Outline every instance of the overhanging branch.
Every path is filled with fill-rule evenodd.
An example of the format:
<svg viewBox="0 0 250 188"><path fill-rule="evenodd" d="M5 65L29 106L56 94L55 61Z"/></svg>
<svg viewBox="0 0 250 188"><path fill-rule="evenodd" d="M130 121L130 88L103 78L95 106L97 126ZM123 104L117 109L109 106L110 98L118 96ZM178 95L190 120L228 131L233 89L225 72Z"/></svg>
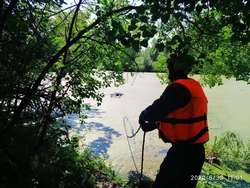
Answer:
<svg viewBox="0 0 250 188"><path fill-rule="evenodd" d="M81 30L72 40L68 40L66 44L53 56L52 57L44 68L41 72L31 88L29 93L27 93L14 113L11 120L8 125L7 129L3 132L6 132L9 127L14 126L24 108L26 107L30 100L32 96L37 90L41 82L44 78L48 72L51 67L58 61L62 54L64 54L70 47L81 39L85 33L89 32L91 30L96 26L106 19L114 14L130 10L134 10L143 7L141 6L127 6L122 8L111 11L107 13L101 17L99 17L91 24L87 27Z"/></svg>

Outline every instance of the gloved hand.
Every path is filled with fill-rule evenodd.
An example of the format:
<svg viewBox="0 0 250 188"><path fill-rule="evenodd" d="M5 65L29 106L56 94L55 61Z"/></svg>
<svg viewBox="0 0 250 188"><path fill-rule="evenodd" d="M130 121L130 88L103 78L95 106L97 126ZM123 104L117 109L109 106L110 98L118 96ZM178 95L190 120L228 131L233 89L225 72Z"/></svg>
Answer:
<svg viewBox="0 0 250 188"><path fill-rule="evenodd" d="M144 132L148 132L153 130L157 128L157 126L155 122L148 121L147 118L146 110L142 111L139 117L139 122L140 126Z"/></svg>
<svg viewBox="0 0 250 188"><path fill-rule="evenodd" d="M146 116L146 110L145 110L141 112L139 118L139 123L140 125L144 123L145 123L146 119L147 119Z"/></svg>
<svg viewBox="0 0 250 188"><path fill-rule="evenodd" d="M153 130L157 128L156 124L153 122L145 122L139 125L141 126L141 127L144 132L148 132Z"/></svg>

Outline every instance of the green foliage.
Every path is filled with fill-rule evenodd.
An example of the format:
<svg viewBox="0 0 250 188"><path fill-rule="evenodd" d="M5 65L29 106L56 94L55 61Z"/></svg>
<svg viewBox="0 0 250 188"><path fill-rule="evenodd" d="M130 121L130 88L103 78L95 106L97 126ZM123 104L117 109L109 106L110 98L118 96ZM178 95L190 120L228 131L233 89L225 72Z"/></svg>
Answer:
<svg viewBox="0 0 250 188"><path fill-rule="evenodd" d="M167 69L166 63L167 61L167 58L164 54L164 52L163 54L162 52L158 54L155 64L153 65L154 69L154 71L158 72L162 72L160 71L165 72L163 71Z"/></svg>
<svg viewBox="0 0 250 188"><path fill-rule="evenodd" d="M248 84L250 79L249 74L249 56L246 54L249 54L249 44L244 45L238 42L231 43L232 37L232 31L231 27L224 27L218 28L216 35L207 34L205 35L199 35L200 31L196 31L198 28L190 26L187 30L185 34L185 38L181 37L176 40L174 37L166 37L165 41L170 41L169 45L171 44L170 48L166 48L164 53L166 58L168 59L170 53L177 53L177 51L187 51L191 55L195 57L198 63L193 68L192 74L200 74L203 84L211 87L222 84L222 78L226 77L227 78L235 77L238 80L245 80ZM167 63L165 62L161 62L163 63L162 67ZM176 47L173 49L172 43ZM210 25L210 29L214 27ZM178 42L179 40L182 42Z"/></svg>
<svg viewBox="0 0 250 188"><path fill-rule="evenodd" d="M157 2L153 1L147 1L151 6L152 19L156 18L158 26L157 44L155 45L158 50L164 52L168 60L169 54L176 54L186 52L196 58L198 63L194 69L193 73L202 75L203 82L207 85L211 87L221 83L223 75L227 78L234 77L238 80L243 80L249 82L249 58L247 54L249 54L249 19L246 10L250 3L241 1L235 5L235 1L231 2L223 1L218 2L216 1L180 1ZM170 13L170 16L165 16L164 12ZM233 13L237 12L237 16Z"/></svg>
<svg viewBox="0 0 250 188"><path fill-rule="evenodd" d="M14 142L9 146L8 155L13 157L10 159L3 157L3 153L6 150L1 150L1 155L0 185L2 188L13 187L45 187L49 188L64 187L94 188L98 183L101 184L107 182L122 185L126 183L122 178L118 177L104 159L94 156L87 148L83 149L79 149L78 137L73 137L69 139L65 129L60 129L50 128L47 132L43 146L38 149L35 154L33 152L34 142L36 142L36 137L34 137L34 127L19 127L14 134L16 134Z"/></svg>
<svg viewBox="0 0 250 188"><path fill-rule="evenodd" d="M49 32L46 31L49 26L47 20L42 18L47 16L51 7L40 7L45 9L42 16L42 10L37 8L43 1L39 3L34 3L34 11L29 13L29 4L24 3L20 3L17 8L13 10L13 14L9 15L7 19L7 23L0 38L1 39L0 46L0 80L1 90L0 89L1 106L3 109L6 103L13 103L13 95L16 99L22 98L27 91L28 87L32 84L34 80L45 65L45 61L47 61L49 56L52 54L55 47L50 40ZM11 111L17 106L13 104L5 107L5 111ZM55 2L51 2L53 5Z"/></svg>
<svg viewBox="0 0 250 188"><path fill-rule="evenodd" d="M241 188L245 188L249 187L250 183L250 175L244 171L235 171L231 169L229 169L225 167L207 163L205 163L202 170L197 186L197 188L221 188L225 187L232 188L238 187Z"/></svg>
<svg viewBox="0 0 250 188"><path fill-rule="evenodd" d="M139 53L138 54L136 58L136 64L138 65L138 69L135 71L150 72L166 72L166 63L167 59L166 55L162 52L159 52L155 46L156 44L156 40L152 40L151 44L152 46L147 48Z"/></svg>
<svg viewBox="0 0 250 188"><path fill-rule="evenodd" d="M236 134L232 132L226 132L225 134L219 137L215 137L212 143L206 145L207 155L209 157L215 157L219 159L217 160L220 160L222 164L223 165L234 170L240 169L244 169L245 171L249 173L250 171L249 167L250 159L249 157L250 155L249 145L250 141L249 142L244 144L240 137Z"/></svg>
<svg viewBox="0 0 250 188"><path fill-rule="evenodd" d="M55 125L56 120L65 114L75 112L81 114L82 105L85 98L93 98L100 104L103 94L99 92L99 88L108 87L113 83L118 84L122 83L123 79L121 75L122 66L122 59L125 55L119 50L105 41L105 36L102 28L95 28L68 50L63 50L63 54L57 57L58 52L82 29L87 27L92 20L88 11L80 11L72 27L73 20L72 10L65 13L59 13L51 16L52 12L61 10L60 4L55 1L35 1L30 5L28 1L19 3L13 9L13 13L8 16L5 27L1 28L0 43L0 81L1 85L0 96L0 133L1 137L0 142L1 175L0 182L0 187L95 187L97 176L102 173L94 170L106 170L100 166L102 162L92 157L89 162L85 159L91 154L79 154L74 143L67 138L67 129L60 124ZM5 13L9 3L5 0L2 9ZM112 179L116 175L107 169L108 176Z"/></svg>
<svg viewBox="0 0 250 188"><path fill-rule="evenodd" d="M226 187L231 188L240 187L245 188L249 187L250 183L250 178L249 168L249 142L244 144L239 136L231 132L227 132L217 137L211 142L207 143L205 148L206 150L206 160L212 157L216 157L222 163L219 165L209 160L204 163L200 176L194 176L190 178L198 180L197 188L221 188ZM132 179L132 183L137 181L134 179ZM139 187L138 186L134 184L135 187Z"/></svg>

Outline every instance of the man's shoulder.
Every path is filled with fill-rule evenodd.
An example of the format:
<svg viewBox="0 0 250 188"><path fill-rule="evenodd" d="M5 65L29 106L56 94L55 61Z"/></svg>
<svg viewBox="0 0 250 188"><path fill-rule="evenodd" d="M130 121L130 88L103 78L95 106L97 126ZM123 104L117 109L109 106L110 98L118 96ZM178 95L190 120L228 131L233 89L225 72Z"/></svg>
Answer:
<svg viewBox="0 0 250 188"><path fill-rule="evenodd" d="M166 87L165 92L164 90L163 95L172 96L171 99L172 97L174 98L178 98L185 97L189 98L191 97L191 93L187 87L180 83L176 83L174 82L172 83Z"/></svg>
<svg viewBox="0 0 250 188"><path fill-rule="evenodd" d="M178 92L179 91L188 90L188 89L185 85L180 82L174 82L170 84L166 89L172 91L177 91Z"/></svg>

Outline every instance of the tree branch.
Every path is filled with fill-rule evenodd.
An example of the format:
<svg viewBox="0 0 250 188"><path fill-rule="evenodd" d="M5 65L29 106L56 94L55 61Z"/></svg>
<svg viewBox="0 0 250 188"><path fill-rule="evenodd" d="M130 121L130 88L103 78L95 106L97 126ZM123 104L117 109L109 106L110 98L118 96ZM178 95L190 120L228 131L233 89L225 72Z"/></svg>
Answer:
<svg viewBox="0 0 250 188"><path fill-rule="evenodd" d="M6 132L10 127L14 126L16 122L19 118L21 113L28 104L35 93L37 90L41 82L44 78L48 72L51 67L57 62L63 53L82 38L84 34L88 32L94 28L103 21L114 14L129 10L132 10L140 8L142 6L127 6L122 8L111 11L107 13L101 17L99 17L91 24L87 27L81 30L73 39L68 41L50 60L41 72L38 77L35 81L31 88L29 93L27 93L15 111L7 127L4 132Z"/></svg>
<svg viewBox="0 0 250 188"><path fill-rule="evenodd" d="M62 68L59 72L56 79L55 88L52 93L50 99L49 107L48 108L45 116L44 119L41 133L39 137L37 145L35 147L35 151L37 151L43 143L44 138L48 129L50 121L49 120L51 119L50 115L53 109L57 92L58 88L61 83L61 81L64 76L64 68ZM82 2L82 0L79 0L79 3L78 3L71 21L71 24L70 24L68 36L66 36L66 43L69 43L71 38L74 24L78 13L80 9L80 6ZM63 64L66 64L67 54L68 56L68 50L66 49L64 53L63 62Z"/></svg>
<svg viewBox="0 0 250 188"><path fill-rule="evenodd" d="M111 46L118 50L122 52L126 55L132 59L134 57L129 56L131 55L129 54L124 50L118 46L115 45L111 43L105 41L101 41L94 39L90 37L85 36L82 38L86 38L85 39L93 41L97 43L106 45Z"/></svg>

